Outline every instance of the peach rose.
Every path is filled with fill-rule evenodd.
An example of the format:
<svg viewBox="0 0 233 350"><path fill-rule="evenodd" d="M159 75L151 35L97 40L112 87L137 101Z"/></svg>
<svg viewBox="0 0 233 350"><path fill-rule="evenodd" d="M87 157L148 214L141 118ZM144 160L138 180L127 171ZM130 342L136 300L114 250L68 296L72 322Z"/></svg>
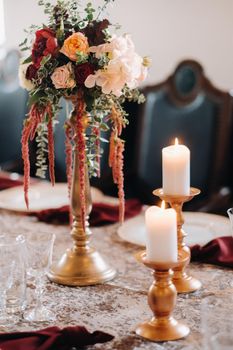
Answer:
<svg viewBox="0 0 233 350"><path fill-rule="evenodd" d="M73 88L76 84L75 80L73 78L72 65L70 61L68 64L61 66L56 68L51 76L51 79L56 89L67 88Z"/></svg>
<svg viewBox="0 0 233 350"><path fill-rule="evenodd" d="M75 61L77 61L78 55L77 57L77 53L86 54L88 53L89 49L88 41L84 34L77 32L78 33L74 33L65 40L60 52L67 56L70 60Z"/></svg>

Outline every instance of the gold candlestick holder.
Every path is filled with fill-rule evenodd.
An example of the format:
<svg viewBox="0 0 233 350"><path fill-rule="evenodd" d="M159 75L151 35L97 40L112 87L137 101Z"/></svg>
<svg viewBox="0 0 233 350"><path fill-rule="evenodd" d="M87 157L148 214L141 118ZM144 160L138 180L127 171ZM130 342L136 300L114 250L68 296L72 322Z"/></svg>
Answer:
<svg viewBox="0 0 233 350"><path fill-rule="evenodd" d="M48 274L50 280L57 283L70 286L84 286L97 284L105 282L114 278L116 274L116 271L108 265L97 250L90 246L91 231L89 227L89 216L92 209L92 204L89 178L88 173L88 168L86 163L85 170L85 187L85 195L86 216L83 221L81 205L83 200L82 195L79 171L79 150L77 146L79 141L76 131L77 118L82 116L82 121L84 124L86 112L82 93L68 98L73 104L73 108L69 120L75 131L73 154L74 161L71 194L71 201L70 205L71 213L73 218L72 229L70 233L73 241L73 248L67 249L58 262L52 265Z"/></svg>
<svg viewBox="0 0 233 350"><path fill-rule="evenodd" d="M137 326L136 330L136 334L151 341L167 341L176 340L187 336L190 331L187 326L177 321L172 315L173 310L176 304L177 292L172 280L172 271L171 269L176 267L177 263L172 262L168 263L159 263L148 261L144 251L141 255L141 260L145 266L154 270L153 276L155 280L151 286L148 293L148 303L154 315L151 320L145 322Z"/></svg>
<svg viewBox="0 0 233 350"><path fill-rule="evenodd" d="M185 270L190 261L191 254L188 246L186 245L185 240L186 234L182 227L184 223L184 219L182 211L183 205L184 203L189 201L200 193L199 189L190 187L190 195L169 195L164 193L162 188L154 190L153 194L159 197L166 202L176 211L177 215L177 229L178 251L178 266L174 267L173 272L174 270L173 282L175 285L178 293L186 293L193 292L201 288L202 285L200 281L193 277L187 274Z"/></svg>
<svg viewBox="0 0 233 350"><path fill-rule="evenodd" d="M73 177L71 195L71 210L73 217L72 229L70 234L73 240L73 246L71 249L67 249L59 261L51 266L48 276L51 281L61 284L71 286L84 286L97 284L105 282L114 278L117 272L107 264L102 257L99 252L89 245L90 243L91 232L88 220L92 207L90 185L87 170L85 176L85 194L86 210L87 214L84 226L82 225L81 214L80 189L80 184L78 176L78 154L76 150L74 152L74 162Z"/></svg>

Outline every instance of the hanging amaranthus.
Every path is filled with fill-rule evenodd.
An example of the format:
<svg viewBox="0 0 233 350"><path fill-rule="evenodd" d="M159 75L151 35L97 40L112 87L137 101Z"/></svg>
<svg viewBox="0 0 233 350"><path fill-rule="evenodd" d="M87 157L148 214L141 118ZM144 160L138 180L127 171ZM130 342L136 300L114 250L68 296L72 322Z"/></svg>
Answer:
<svg viewBox="0 0 233 350"><path fill-rule="evenodd" d="M24 194L25 202L28 209L29 207L28 193L30 181L30 167L29 150L29 146L28 144L29 138L31 131L31 127L30 122L26 121L26 123L25 123L22 135L21 144L22 142L22 156L24 163Z"/></svg>
<svg viewBox="0 0 233 350"><path fill-rule="evenodd" d="M67 120L65 124L65 145L66 163L66 171L68 187L68 193L69 199L71 194L72 176L72 148L73 130L69 120Z"/></svg>
<svg viewBox="0 0 233 350"><path fill-rule="evenodd" d="M54 149L53 126L53 116L51 103L44 107L39 107L35 104L33 104L29 112L28 118L25 122L24 127L22 133L21 144L22 142L22 156L24 163L24 192L25 202L28 209L29 207L28 193L30 181L30 169L29 146L29 140L32 141L34 140L38 127L41 123L46 121L47 116L48 140L48 156L49 162L50 178L53 186L55 182L54 169Z"/></svg>
<svg viewBox="0 0 233 350"><path fill-rule="evenodd" d="M100 136L100 124L96 125L95 126L93 129L93 133L95 137L95 161L97 165L97 177L100 177L101 173L101 166L100 161L101 153Z"/></svg>
<svg viewBox="0 0 233 350"><path fill-rule="evenodd" d="M119 207L119 221L122 223L124 220L125 208L125 204L124 185L124 175L123 171L124 159L123 155L124 149L124 141L120 139L118 139L117 144L117 166L116 164L117 170L116 169L117 175L117 183L118 187Z"/></svg>
<svg viewBox="0 0 233 350"><path fill-rule="evenodd" d="M44 108L43 110L39 110L36 105L32 105L29 112L28 118L26 119L22 133L21 144L22 142L22 156L24 163L24 194L25 202L28 209L29 207L28 193L30 181L30 168L29 147L29 139L32 140L34 139L38 125L40 124L43 118L44 114Z"/></svg>
<svg viewBox="0 0 233 350"><path fill-rule="evenodd" d="M46 112L48 117L48 140L48 151L49 169L50 179L53 186L54 186L55 182L54 165L54 144L53 125L53 116L51 104L48 104L46 108Z"/></svg>
<svg viewBox="0 0 233 350"><path fill-rule="evenodd" d="M124 184L124 180L123 165L124 159L123 155L124 149L124 141L120 137L122 130L125 126L125 121L119 110L113 105L111 116L109 117L113 125L113 130L110 137L109 158L109 165L112 169L113 180L115 184L117 184L118 188L119 206L119 221L123 223L124 217L125 207Z"/></svg>
<svg viewBox="0 0 233 350"><path fill-rule="evenodd" d="M124 187L124 182L123 163L124 159L123 155L124 149L124 141L117 137L114 132L111 134L110 141L109 163L109 165L112 169L113 179L114 183L117 184L118 188L119 206L119 221L122 222L124 221L125 204Z"/></svg>

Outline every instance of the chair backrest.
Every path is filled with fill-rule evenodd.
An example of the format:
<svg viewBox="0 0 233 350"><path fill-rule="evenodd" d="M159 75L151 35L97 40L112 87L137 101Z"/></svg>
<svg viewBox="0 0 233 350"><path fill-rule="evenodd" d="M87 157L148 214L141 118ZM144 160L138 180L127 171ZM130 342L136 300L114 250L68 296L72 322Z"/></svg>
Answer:
<svg viewBox="0 0 233 350"><path fill-rule="evenodd" d="M7 53L1 65L0 74L0 146L0 166L1 166L7 163L14 163L21 160L21 146L20 144L23 121L27 108L27 93L19 85L18 76L19 56L19 52L16 50L12 50Z"/></svg>
<svg viewBox="0 0 233 350"><path fill-rule="evenodd" d="M154 86L145 87L143 91L146 97L146 101L139 111L139 120L137 134L137 149L135 157L136 161L135 167L137 188L140 192L139 196L146 202L153 202L154 198L151 194L152 190L162 186L162 148L173 143L175 136L179 138L180 142L188 146L191 152L191 186L200 188L204 196L211 195L227 182L229 144L232 125L232 99L229 93L221 91L213 86L205 76L200 64L192 60L185 60L178 65L174 72L166 81Z"/></svg>

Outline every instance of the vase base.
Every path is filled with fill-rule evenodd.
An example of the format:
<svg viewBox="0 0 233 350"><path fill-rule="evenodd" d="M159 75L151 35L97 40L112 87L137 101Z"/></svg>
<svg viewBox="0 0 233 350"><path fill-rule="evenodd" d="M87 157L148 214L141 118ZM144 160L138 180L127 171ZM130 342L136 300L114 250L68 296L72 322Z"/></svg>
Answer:
<svg viewBox="0 0 233 350"><path fill-rule="evenodd" d="M48 278L52 281L59 284L70 286L85 286L99 284L103 283L112 279L116 276L116 271L107 265L99 253L90 247L89 249L78 252L73 251L72 249L68 249L58 262L52 265L48 274Z"/></svg>
<svg viewBox="0 0 233 350"><path fill-rule="evenodd" d="M170 317L170 318L161 322L159 319L155 319L155 318L150 321L141 324L137 326L136 331L135 329L136 334L148 340L157 342L177 340L186 337L189 333L190 332L189 328L185 325L181 323L176 321L173 317Z"/></svg>

